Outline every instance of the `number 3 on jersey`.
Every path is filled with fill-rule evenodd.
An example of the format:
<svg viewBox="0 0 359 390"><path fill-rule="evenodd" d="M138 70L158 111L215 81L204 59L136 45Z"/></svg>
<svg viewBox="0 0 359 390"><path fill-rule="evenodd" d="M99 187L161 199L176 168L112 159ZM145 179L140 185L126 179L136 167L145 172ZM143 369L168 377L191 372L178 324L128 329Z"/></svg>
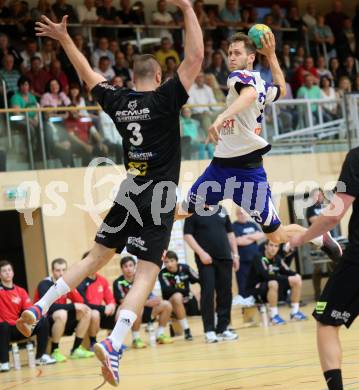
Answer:
<svg viewBox="0 0 359 390"><path fill-rule="evenodd" d="M128 140L130 141L132 145L137 146L141 145L143 141L143 137L140 131L141 131L141 125L138 123L131 123L127 126L127 130L132 131L132 137Z"/></svg>

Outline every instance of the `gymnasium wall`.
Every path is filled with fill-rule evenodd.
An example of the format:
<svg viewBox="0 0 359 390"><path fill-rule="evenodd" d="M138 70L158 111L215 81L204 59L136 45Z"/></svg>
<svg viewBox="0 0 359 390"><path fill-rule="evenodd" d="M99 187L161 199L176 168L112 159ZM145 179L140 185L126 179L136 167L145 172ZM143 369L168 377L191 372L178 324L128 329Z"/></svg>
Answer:
<svg viewBox="0 0 359 390"><path fill-rule="evenodd" d="M23 239L27 272L37 269L36 273L31 275L30 286L30 292L37 281L46 275L46 262L49 268L52 260L57 257L63 257L71 264L79 260L82 254L91 247L97 227L96 223L88 212L84 211L85 203L90 212L96 211L96 205L102 205L97 212L104 216L107 207L111 206L111 199L114 195L116 186L122 181L125 176L124 167L99 167L86 170L82 168L3 173L0 177L0 186L4 194L6 188L19 186L23 182L28 181L32 183L33 189L28 191L27 198L18 201L17 208L28 210L22 216L22 226L24 231L29 231L24 220L30 222L33 215L35 224L42 223L41 227L34 230ZM265 165L270 183L281 182L293 182L295 188L301 181L313 181L322 186L329 182L337 179L345 153L320 153L311 154L280 156L270 156L265 158ZM187 161L182 163L181 176L181 186L185 193L195 179L204 169L208 165L208 161ZM290 185L282 198L279 207L281 217L284 223L289 222L286 195L294 193ZM112 281L119 273L118 261L115 257L102 272ZM0 200L0 210L15 209L15 201L2 196ZM226 207L234 217L235 207L232 202L226 202ZM314 184L309 182L307 186L296 188L300 192L306 192ZM38 212L32 215L30 210L36 210L41 207L43 219L39 220ZM273 186L274 196L279 194L278 183ZM346 233L347 218L343 223L343 233ZM44 240L38 239L41 230ZM83 196L86 192L88 199Z"/></svg>

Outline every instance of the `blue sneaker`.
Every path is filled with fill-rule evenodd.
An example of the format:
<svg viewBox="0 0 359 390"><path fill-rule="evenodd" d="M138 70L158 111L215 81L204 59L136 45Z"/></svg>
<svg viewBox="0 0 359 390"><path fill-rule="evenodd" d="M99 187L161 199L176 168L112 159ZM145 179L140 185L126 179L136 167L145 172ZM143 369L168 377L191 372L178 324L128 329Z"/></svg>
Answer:
<svg viewBox="0 0 359 390"><path fill-rule="evenodd" d="M308 320L307 316L303 313L300 311L297 312L293 314L290 314L290 319L294 321L303 321Z"/></svg>
<svg viewBox="0 0 359 390"><path fill-rule="evenodd" d="M273 317L272 317L270 321L271 321L272 325L282 325L286 324L285 320L280 317L279 314L278 314Z"/></svg>
<svg viewBox="0 0 359 390"><path fill-rule="evenodd" d="M104 378L107 382L113 386L119 386L119 362L122 356L122 348L119 352L115 350L110 339L107 338L101 342L94 345L94 351L98 359L102 364L102 374Z"/></svg>

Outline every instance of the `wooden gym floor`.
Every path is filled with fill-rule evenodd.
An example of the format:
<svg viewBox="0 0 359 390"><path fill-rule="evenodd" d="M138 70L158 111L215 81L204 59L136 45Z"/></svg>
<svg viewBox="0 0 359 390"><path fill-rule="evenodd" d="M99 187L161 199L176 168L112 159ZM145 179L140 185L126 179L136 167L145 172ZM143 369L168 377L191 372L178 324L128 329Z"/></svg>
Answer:
<svg viewBox="0 0 359 390"><path fill-rule="evenodd" d="M195 339L192 343L183 341L182 336L178 337L173 345L163 345L142 350L129 350L124 354L120 369L121 377L120 389L133 390L239 390L254 389L297 390L325 389L316 352L315 323L313 319L302 323L290 323L280 327L268 327L243 328L240 308L233 308L233 325L241 336L238 341L207 345L203 342L202 327L199 317L190 320ZM81 361L69 361L65 363L30 370L25 367L20 371L0 374L0 390L16 389L33 390L80 390L95 389L101 382L97 360L92 358ZM346 389L359 389L359 326L355 322L350 331L343 329L341 333L344 351L343 375ZM68 352L72 343L72 338L67 338L61 343L62 351ZM284 318L288 318L289 314L288 308L279 308ZM312 303L302 309L309 316L313 305ZM112 389L107 385L100 389ZM143 331L143 338L147 340L147 336Z"/></svg>

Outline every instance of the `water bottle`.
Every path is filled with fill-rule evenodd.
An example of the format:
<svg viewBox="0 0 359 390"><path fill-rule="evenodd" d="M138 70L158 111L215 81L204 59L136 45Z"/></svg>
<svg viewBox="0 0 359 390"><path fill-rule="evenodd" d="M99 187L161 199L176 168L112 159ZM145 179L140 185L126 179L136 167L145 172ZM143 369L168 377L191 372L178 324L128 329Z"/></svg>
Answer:
<svg viewBox="0 0 359 390"><path fill-rule="evenodd" d="M265 304L263 304L260 306L261 322L263 327L268 327L268 322L267 309Z"/></svg>
<svg viewBox="0 0 359 390"><path fill-rule="evenodd" d="M12 346L13 361L14 367L15 370L19 370L21 369L21 365L20 358L19 349L17 343L13 343Z"/></svg>
<svg viewBox="0 0 359 390"><path fill-rule="evenodd" d="M32 342L28 342L26 346L27 353L28 359L28 364L29 368L35 368L36 366L35 361L35 357L34 348Z"/></svg>
<svg viewBox="0 0 359 390"><path fill-rule="evenodd" d="M154 327L152 327L154 326L150 327L148 332L149 334L149 344L151 347L155 347L156 345L156 335Z"/></svg>

